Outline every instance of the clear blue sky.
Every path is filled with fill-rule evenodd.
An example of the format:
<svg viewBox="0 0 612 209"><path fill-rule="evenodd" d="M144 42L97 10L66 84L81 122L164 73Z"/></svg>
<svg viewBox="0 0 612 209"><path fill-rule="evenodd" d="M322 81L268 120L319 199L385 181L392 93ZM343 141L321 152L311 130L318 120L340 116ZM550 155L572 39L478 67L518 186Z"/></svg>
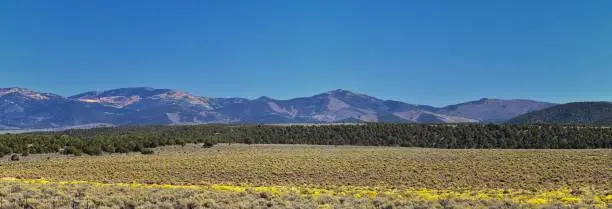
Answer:
<svg viewBox="0 0 612 209"><path fill-rule="evenodd" d="M612 0L463 0L459 1L413 0L294 0L249 0L187 1L149 0L145 1L107 0L90 1L0 0L0 87L19 86L66 96L85 91L138 86L179 89L206 96L236 96L253 98L264 95L280 99L309 95L339 88L366 93L377 97L438 106L486 97L503 98L523 98L559 102L582 100L612 100Z"/></svg>

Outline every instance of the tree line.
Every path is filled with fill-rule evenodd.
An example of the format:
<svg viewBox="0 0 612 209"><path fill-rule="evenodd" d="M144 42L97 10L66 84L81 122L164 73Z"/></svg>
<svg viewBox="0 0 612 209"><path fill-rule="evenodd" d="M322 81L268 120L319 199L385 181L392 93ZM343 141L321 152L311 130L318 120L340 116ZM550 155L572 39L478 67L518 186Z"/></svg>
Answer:
<svg viewBox="0 0 612 209"><path fill-rule="evenodd" d="M262 125L205 125L183 126L140 126L69 130L60 132L13 134L0 134L0 156L11 154L52 153L99 155L103 153L118 153L137 152L150 153L150 148L169 145L185 145L189 143L203 143L208 147L218 143L297 144L387 146L418 147L430 148L479 149L499 148L504 149L575 149L612 148L612 129L605 127L582 126L540 125L455 124L408 124L374 123L355 125L315 125L311 126L301 125L284 126Z"/></svg>

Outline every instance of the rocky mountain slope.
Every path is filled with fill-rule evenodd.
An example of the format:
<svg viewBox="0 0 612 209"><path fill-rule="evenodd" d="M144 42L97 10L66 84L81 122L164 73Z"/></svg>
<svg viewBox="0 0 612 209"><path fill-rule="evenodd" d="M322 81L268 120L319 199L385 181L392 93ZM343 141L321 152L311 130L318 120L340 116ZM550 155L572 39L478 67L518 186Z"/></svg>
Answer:
<svg viewBox="0 0 612 209"><path fill-rule="evenodd" d="M87 92L65 98L56 94L41 93L22 88L10 88L0 89L0 129L16 129L51 128L99 123L120 125L135 124L186 124L209 123L321 123L344 122L389 122L434 123L497 122L508 120L521 114L552 106L554 104L525 100L505 100L489 99L470 102L439 108L423 105L415 105L393 100L384 100L363 94L340 89L311 96L284 100L262 97L256 99L203 97L176 90L139 87L137 88L123 88L105 91L97 91Z"/></svg>

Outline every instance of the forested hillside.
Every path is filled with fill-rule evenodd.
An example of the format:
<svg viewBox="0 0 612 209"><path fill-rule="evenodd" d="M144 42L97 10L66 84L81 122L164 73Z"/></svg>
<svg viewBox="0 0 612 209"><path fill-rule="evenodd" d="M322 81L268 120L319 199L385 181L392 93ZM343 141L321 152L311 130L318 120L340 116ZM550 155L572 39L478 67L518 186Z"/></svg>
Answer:
<svg viewBox="0 0 612 209"><path fill-rule="evenodd" d="M555 106L525 114L508 121L508 123L515 124L585 124L608 125L612 125L612 103L608 102L576 102Z"/></svg>
<svg viewBox="0 0 612 209"><path fill-rule="evenodd" d="M78 155L82 153L97 155L104 153L124 153L134 151L144 151L148 148L166 145L183 145L187 143L205 143L207 147L217 143L240 143L295 144L344 145L390 146L441 148L525 148L533 149L556 148L612 148L612 129L604 127L564 126L545 125L541 126L509 125L488 125L470 124L448 125L384 124L367 124L361 125L299 126L272 126L252 125L238 126L216 125L180 126L160 126L105 128L82 130L70 130L62 132L48 133L6 134L0 136L0 155L15 153L48 153L59 152Z"/></svg>

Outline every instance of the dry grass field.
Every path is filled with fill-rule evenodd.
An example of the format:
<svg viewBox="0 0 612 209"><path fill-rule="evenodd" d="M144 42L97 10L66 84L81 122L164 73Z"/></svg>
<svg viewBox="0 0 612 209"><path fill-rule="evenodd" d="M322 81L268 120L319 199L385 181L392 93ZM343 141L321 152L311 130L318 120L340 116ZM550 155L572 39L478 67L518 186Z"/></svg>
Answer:
<svg viewBox="0 0 612 209"><path fill-rule="evenodd" d="M460 150L378 147L288 145L220 145L210 148L193 145L157 148L154 155L127 154L119 155L70 157L51 155L30 155L17 162L9 162L5 157L0 164L0 196L3 208L23 208L25 204L38 208L68 208L76 201L83 208L311 208L572 208L576 207L595 208L608 208L612 201L612 150Z"/></svg>

